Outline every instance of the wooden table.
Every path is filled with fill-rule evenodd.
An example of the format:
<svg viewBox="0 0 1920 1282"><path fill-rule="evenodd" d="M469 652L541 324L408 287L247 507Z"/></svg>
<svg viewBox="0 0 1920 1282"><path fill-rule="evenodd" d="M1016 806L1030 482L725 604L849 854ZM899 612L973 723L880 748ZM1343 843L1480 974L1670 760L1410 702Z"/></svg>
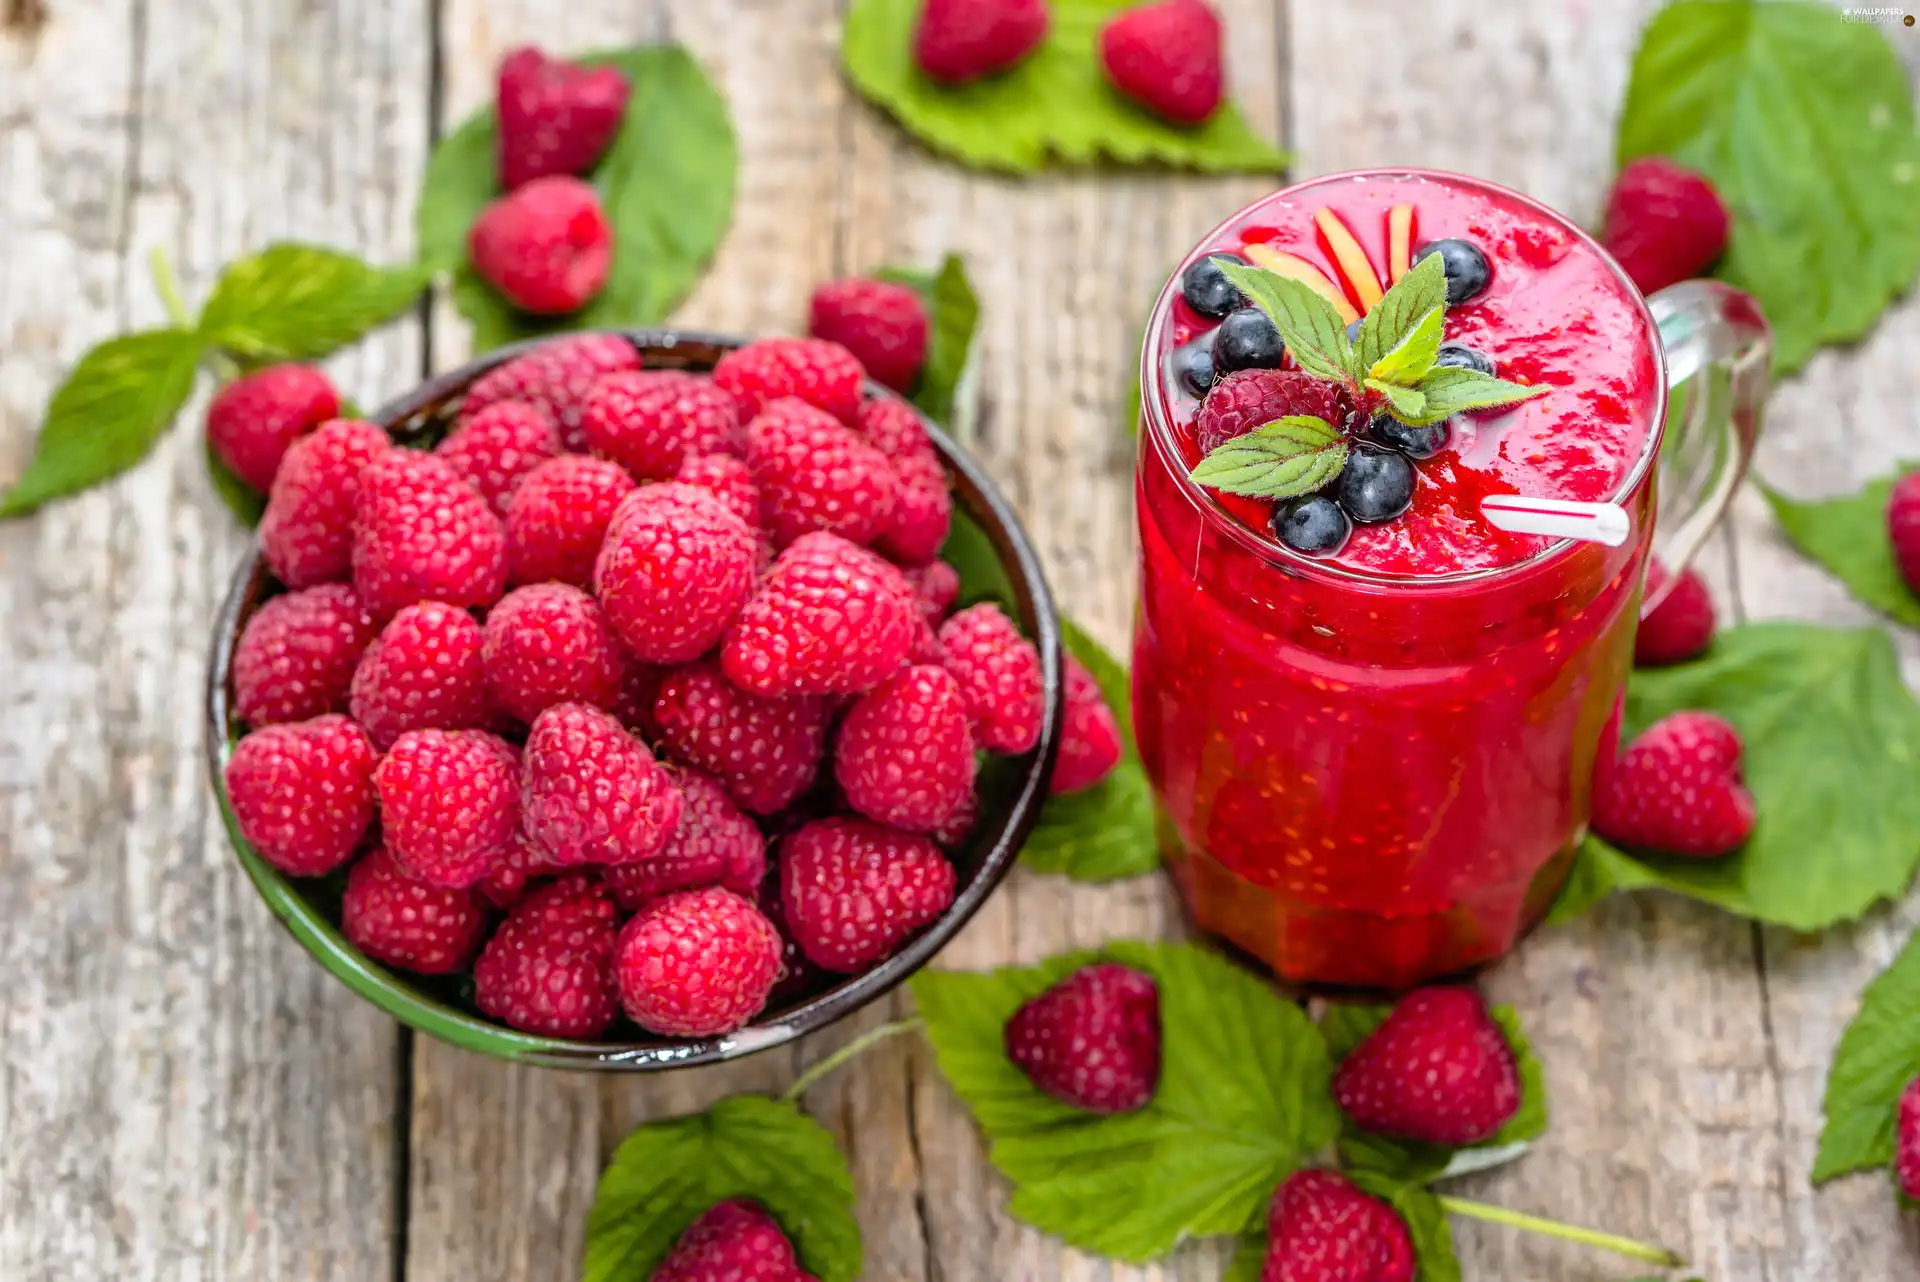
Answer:
<svg viewBox="0 0 1920 1282"><path fill-rule="evenodd" d="M124 1279L569 1280L601 1160L635 1123L774 1086L905 1003L728 1069L630 1081L509 1068L408 1034L327 978L272 921L233 861L201 773L199 708L204 648L217 596L245 538L209 489L196 430L179 430L130 477L0 531L0 1031L0 1279ZM737 217L713 271L681 315L691 323L739 331L794 331L813 283L836 274L964 252L983 298L976 448L1027 515L1064 605L1112 645L1124 642L1132 594L1131 442L1120 417L1139 321L1175 255L1272 180L1121 174L1006 181L934 161L850 95L834 66L839 5L827 0L0 0L0 478L23 467L48 392L86 344L163 317L143 256L163 246L197 295L227 259L276 237L301 236L396 262L410 253L412 199L434 136L488 95L498 55L524 38L566 51L668 34L694 48L729 95L744 154ZM1871 1177L1814 1193L1807 1184L1826 1062L1855 996L1920 915L1915 903L1815 943L1668 898L1631 898L1535 938L1489 978L1496 996L1519 1005L1549 1069L1555 1124L1537 1152L1468 1193L1676 1245L1714 1282L1872 1282L1920 1276L1920 1239ZM1610 170L1610 123L1646 0L1227 1L1235 85L1253 119L1298 152L1297 173L1410 161L1486 174L1590 219ZM920 1043L902 1038L823 1084L806 1101L850 1154L876 1282L1215 1279L1221 1256L1201 1247L1142 1271L1081 1257L1012 1222L976 1135ZM1910 299L1858 351L1823 354L1778 394L1760 470L1797 492L1837 492L1914 452L1920 304ZM1178 929L1175 908L1158 878L1101 889L1019 874L943 957L952 966L1034 959L1068 945ZM1785 547L1750 494L1707 564L1727 616L1863 619L1840 588ZM463 356L460 327L443 314L394 326L334 364L344 388L370 403ZM1464 1222L1455 1229L1469 1280L1599 1282L1633 1270L1576 1249Z"/></svg>

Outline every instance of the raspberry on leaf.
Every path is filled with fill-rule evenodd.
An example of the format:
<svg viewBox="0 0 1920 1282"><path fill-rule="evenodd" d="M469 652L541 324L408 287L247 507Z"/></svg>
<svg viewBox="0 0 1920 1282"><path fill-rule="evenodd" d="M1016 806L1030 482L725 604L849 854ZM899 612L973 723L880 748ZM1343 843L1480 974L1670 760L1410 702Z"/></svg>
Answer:
<svg viewBox="0 0 1920 1282"><path fill-rule="evenodd" d="M1363 1129L1391 1136L1456 1147L1477 1144L1492 1138L1520 1108L1523 1088L1514 1051L1477 991L1459 986L1418 990L1402 999L1383 1023L1356 1046L1341 1063L1333 1083L1334 1098L1346 1114Z"/></svg>
<svg viewBox="0 0 1920 1282"><path fill-rule="evenodd" d="M1079 969L1021 1007L1005 1027L1006 1054L1041 1091L1072 1106L1094 1113L1121 1113L1141 1108L1152 1098L1161 1073L1161 1035L1158 986L1149 974L1115 963L1096 963Z"/></svg>

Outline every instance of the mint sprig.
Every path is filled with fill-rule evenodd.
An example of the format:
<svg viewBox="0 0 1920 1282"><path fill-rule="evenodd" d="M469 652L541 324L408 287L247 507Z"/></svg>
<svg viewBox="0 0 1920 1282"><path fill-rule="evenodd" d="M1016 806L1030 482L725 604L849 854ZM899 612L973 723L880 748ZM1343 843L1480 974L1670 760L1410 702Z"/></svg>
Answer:
<svg viewBox="0 0 1920 1282"><path fill-rule="evenodd" d="M1339 475L1349 453L1348 441L1339 429L1318 416L1291 414L1220 445L1192 469L1192 480L1223 492L1267 499L1283 499L1317 491Z"/></svg>
<svg viewBox="0 0 1920 1282"><path fill-rule="evenodd" d="M1357 360L1368 376L1411 386L1430 369L1437 354L1447 302L1444 263L1439 254L1430 254L1412 267L1362 319L1355 341ZM1423 334L1431 332L1430 348ZM1416 335L1423 336L1418 344L1413 343Z"/></svg>
<svg viewBox="0 0 1920 1282"><path fill-rule="evenodd" d="M1319 378L1351 384L1357 383L1360 369L1353 345L1346 336L1346 326L1330 303L1303 283L1258 267L1236 264L1222 260L1218 264L1229 280L1270 318L1300 369Z"/></svg>

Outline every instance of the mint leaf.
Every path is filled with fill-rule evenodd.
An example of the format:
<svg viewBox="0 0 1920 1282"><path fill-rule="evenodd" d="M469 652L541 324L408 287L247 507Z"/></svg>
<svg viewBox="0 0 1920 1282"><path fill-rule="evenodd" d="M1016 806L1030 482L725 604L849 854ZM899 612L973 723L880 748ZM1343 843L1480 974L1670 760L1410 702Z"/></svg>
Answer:
<svg viewBox="0 0 1920 1282"><path fill-rule="evenodd" d="M1368 377L1365 381L1365 386L1385 397L1391 414L1402 422L1414 422L1426 411L1427 399L1424 393L1416 388L1396 385L1374 377Z"/></svg>
<svg viewBox="0 0 1920 1282"><path fill-rule="evenodd" d="M649 45L584 54L581 63L620 67L633 86L621 133L591 176L614 233L613 265L604 290L580 312L567 317L533 317L517 311L475 275L467 262L466 236L476 216L498 194L494 155L495 121L491 108L476 113L439 142L430 161L415 216L422 257L431 267L454 269L453 297L456 307L474 326L473 347L478 353L518 339L558 330L647 326L662 323L696 283L730 221L735 190L737 146L725 102L695 60L679 45Z"/></svg>
<svg viewBox="0 0 1920 1282"><path fill-rule="evenodd" d="M1347 458L1348 445L1344 435L1323 419L1311 415L1289 415L1217 446L1192 469L1191 477L1196 483L1228 493L1268 499L1288 498L1317 491L1338 475Z"/></svg>
<svg viewBox="0 0 1920 1282"><path fill-rule="evenodd" d="M761 1204L781 1225L794 1244L802 1266L824 1282L855 1282L862 1270L863 1253L849 1169L830 1134L791 1103L756 1095L724 1099L706 1112L647 1124L622 1141L602 1175L587 1225L581 1282L620 1282L649 1277L687 1227L717 1201L747 1197Z"/></svg>
<svg viewBox="0 0 1920 1282"><path fill-rule="evenodd" d="M937 273L885 267L874 273L878 278L906 285L920 294L929 314L929 340L926 360L913 393L914 403L941 427L952 427L955 393L965 370L979 314L979 304L959 256L948 254Z"/></svg>
<svg viewBox="0 0 1920 1282"><path fill-rule="evenodd" d="M1375 381L1405 388L1413 387L1434 365L1442 341L1444 309L1436 308L1427 313L1400 343L1371 364L1367 370L1369 384ZM1430 255L1428 261L1437 260L1439 255Z"/></svg>
<svg viewBox="0 0 1920 1282"><path fill-rule="evenodd" d="M1155 870L1160 863L1152 795L1132 734L1129 672L1090 636L1062 614L1060 621L1066 646L1094 677L1121 730L1124 755L1111 773L1092 787L1049 797L1021 855L1036 872L1065 875L1079 881L1100 882L1141 875Z"/></svg>
<svg viewBox="0 0 1920 1282"><path fill-rule="evenodd" d="M1797 501L1761 482L1760 487L1783 530L1800 549L1838 577L1858 600L1908 626L1920 627L1920 600L1907 585L1897 569L1886 521L1886 506L1898 477L1920 469L1920 463L1902 464L1897 474L1876 479L1854 494L1821 500Z"/></svg>
<svg viewBox="0 0 1920 1282"><path fill-rule="evenodd" d="M1819 345L1859 338L1920 268L1920 134L1916 134L1911 86L1897 56L1879 28L1846 21L1837 8L1815 3L1729 3L1683 0L1656 14L1641 38L1619 123L1616 150L1621 163L1646 154L1667 156L1710 177L1733 214L1730 243L1717 274L1756 296L1772 327L1776 370L1795 370Z"/></svg>
<svg viewBox="0 0 1920 1282"><path fill-rule="evenodd" d="M1171 165L1207 172L1279 172L1288 159L1252 131L1239 111L1229 102L1200 127L1184 128L1165 123L1123 98L1110 86L1097 61L1094 45L1101 25L1134 0L1052 0L1052 24L1043 45L1011 71L962 86L943 86L917 71L910 48L922 0L854 0L845 19L840 52L849 80L862 95L887 112L922 143L977 168L1031 173L1052 161L1079 167L1102 163Z"/></svg>
<svg viewBox="0 0 1920 1282"><path fill-rule="evenodd" d="M1476 370L1452 366L1432 367L1415 385L1424 398L1424 405L1404 416L1396 410L1395 417L1411 426L1424 426L1441 422L1455 414L1468 410L1490 408L1517 403L1549 392L1551 388L1545 385L1523 385L1492 377Z"/></svg>
<svg viewBox="0 0 1920 1282"><path fill-rule="evenodd" d="M253 489L226 465L213 450L209 441L204 448L210 478L216 492L223 502L241 523L249 528L256 527L264 513L266 497Z"/></svg>
<svg viewBox="0 0 1920 1282"><path fill-rule="evenodd" d="M1194 946L1119 942L1105 955L1154 974L1160 986L1164 1055L1161 1081L1153 1101L1138 1112L1101 1118L1069 1107L1041 1094L1005 1056L1003 1027L1018 1007L1096 956L1086 952L1051 958L1037 965L974 973L922 971L910 981L941 1069L988 1136L992 1163L1015 1185L1009 1208L1017 1218L1084 1250L1137 1263L1159 1257L1190 1236L1239 1233L1262 1223L1271 1194L1283 1179L1333 1138L1339 1121L1328 1094L1329 1069L1323 1044L1299 1008L1241 967Z"/></svg>
<svg viewBox="0 0 1920 1282"><path fill-rule="evenodd" d="M1358 361L1339 314L1328 301L1305 284L1262 269L1222 261L1219 265L1230 280L1273 321L1286 347L1301 370L1321 378L1349 381L1357 379Z"/></svg>
<svg viewBox="0 0 1920 1282"><path fill-rule="evenodd" d="M0 501L0 517L23 515L51 500L79 491L127 470L145 456L191 394L205 343L200 335L187 329L172 328L128 334L107 340L86 352L52 397L29 465Z"/></svg>
<svg viewBox="0 0 1920 1282"><path fill-rule="evenodd" d="M1920 1074L1920 933L1914 934L1888 968L1864 989L1858 1010L1841 1037L1829 1071L1823 1103L1825 1121L1811 1178L1816 1184L1853 1171L1889 1165L1894 1157L1897 1104L1907 1084Z"/></svg>
<svg viewBox="0 0 1920 1282"><path fill-rule="evenodd" d="M1355 343L1358 363L1370 376L1410 386L1431 367L1440 343L1446 305L1446 282L1443 264L1436 253L1415 264L1362 319ZM1387 370L1382 369L1393 355L1406 349L1417 339L1418 343Z"/></svg>
<svg viewBox="0 0 1920 1282"><path fill-rule="evenodd" d="M382 269L338 250L294 243L278 243L228 264L202 311L198 327L208 341L248 361L317 359L353 342L412 303L429 283L430 271L417 265Z"/></svg>

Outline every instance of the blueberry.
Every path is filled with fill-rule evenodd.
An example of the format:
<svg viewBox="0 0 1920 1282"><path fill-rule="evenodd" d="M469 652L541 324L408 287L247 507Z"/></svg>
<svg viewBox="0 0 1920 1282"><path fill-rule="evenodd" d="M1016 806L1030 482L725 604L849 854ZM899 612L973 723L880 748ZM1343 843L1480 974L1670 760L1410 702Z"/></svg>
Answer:
<svg viewBox="0 0 1920 1282"><path fill-rule="evenodd" d="M1271 520L1276 538L1295 550L1312 555L1331 555L1342 547L1351 533L1352 523L1340 504L1324 494L1315 494L1281 502L1276 507Z"/></svg>
<svg viewBox="0 0 1920 1282"><path fill-rule="evenodd" d="M1444 343L1440 346L1435 362L1436 367L1454 367L1471 369L1492 377L1496 371L1495 361L1488 354L1465 344L1455 343Z"/></svg>
<svg viewBox="0 0 1920 1282"><path fill-rule="evenodd" d="M1357 340L1362 324L1361 320L1357 319L1346 327L1346 336L1349 342L1353 342Z"/></svg>
<svg viewBox="0 0 1920 1282"><path fill-rule="evenodd" d="M1175 350L1172 357L1173 371L1180 384L1195 397L1204 397L1213 383L1213 363L1211 335L1205 335Z"/></svg>
<svg viewBox="0 0 1920 1282"><path fill-rule="evenodd" d="M1484 254L1476 245L1461 239L1450 238L1433 241L1422 247L1412 260L1417 263L1431 254L1440 254L1446 277L1446 296L1449 305L1458 305L1476 296L1486 288L1490 280L1490 267Z"/></svg>
<svg viewBox="0 0 1920 1282"><path fill-rule="evenodd" d="M1416 460L1430 459L1448 442L1449 430L1446 422L1420 427L1406 425L1384 413L1373 417L1369 435L1377 443Z"/></svg>
<svg viewBox="0 0 1920 1282"><path fill-rule="evenodd" d="M1218 264L1222 261L1245 265L1246 259L1230 252L1216 252L1208 255L1191 264L1182 275L1181 286L1183 296L1194 311L1206 317L1220 318L1235 310L1249 306L1248 298L1228 280Z"/></svg>
<svg viewBox="0 0 1920 1282"><path fill-rule="evenodd" d="M1280 365L1284 349L1279 333L1270 318L1256 307L1244 307L1229 313L1215 332L1212 356L1216 376L1244 369L1276 368Z"/></svg>
<svg viewBox="0 0 1920 1282"><path fill-rule="evenodd" d="M1354 447L1336 483L1339 504L1353 519L1362 523L1377 523L1391 520L1405 512L1411 504L1416 470L1408 458L1400 453L1362 445Z"/></svg>

